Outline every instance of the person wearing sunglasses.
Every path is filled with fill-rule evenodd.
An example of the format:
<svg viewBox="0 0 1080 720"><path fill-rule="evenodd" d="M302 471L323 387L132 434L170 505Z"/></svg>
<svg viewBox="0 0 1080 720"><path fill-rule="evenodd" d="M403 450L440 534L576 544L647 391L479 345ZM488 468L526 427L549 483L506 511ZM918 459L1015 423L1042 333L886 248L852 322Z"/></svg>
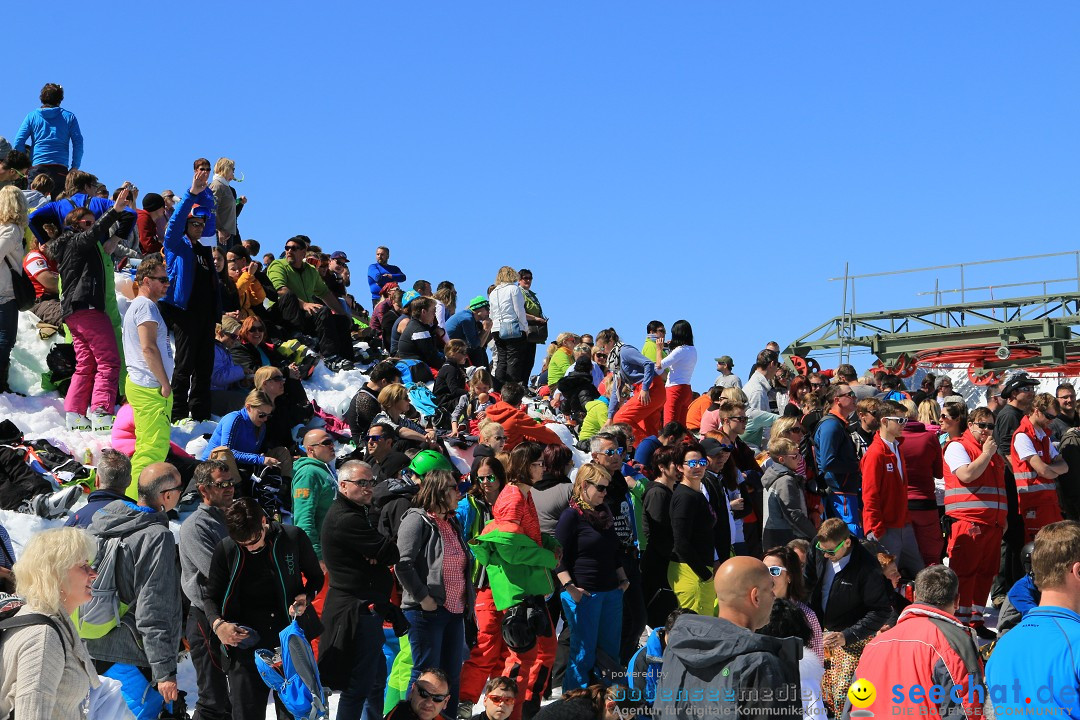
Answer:
<svg viewBox="0 0 1080 720"><path fill-rule="evenodd" d="M270 520L254 498L242 497L233 501L224 514L229 536L218 543L212 558L206 588L206 615L215 634L225 647L232 719L243 720L265 717L268 695L273 695L278 718L288 717L283 704L262 680L255 662L255 650L272 650L280 644L279 633L295 619L309 641L321 636L323 626L311 604L325 583L325 576L306 533L297 527Z"/></svg>
<svg viewBox="0 0 1080 720"><path fill-rule="evenodd" d="M945 513L946 517L949 565L959 577L958 619L985 631L982 612L999 565L1000 546L1007 515L1005 480L1005 460L999 453L994 437L994 415L988 408L980 407L971 413L968 429L960 438L948 442L944 449Z"/></svg>
<svg viewBox="0 0 1080 720"><path fill-rule="evenodd" d="M443 670L433 667L423 669L414 682L407 698L402 700L386 714L385 720L435 720L440 717L449 717L446 709L451 700L451 690L447 674Z"/></svg>
<svg viewBox="0 0 1080 720"><path fill-rule="evenodd" d="M805 569L810 606L821 620L823 633L822 642L826 653L831 654L831 667L823 677L823 691L826 707L837 716L843 711L847 692L854 678L853 673L863 648L888 620L892 612L891 587L884 577L878 562L852 534L847 523L841 518L830 518L823 522L815 535L813 548Z"/></svg>
<svg viewBox="0 0 1080 720"><path fill-rule="evenodd" d="M106 273L112 273L111 263L103 260L111 251L110 228L117 223L125 236L133 226L135 214L127 211L129 195L125 188L114 205L97 220L90 210L80 207L68 213L64 220L64 233L48 243L49 252L56 262L64 290L61 300L62 319L70 331L76 358L75 370L64 403L68 429L106 432L111 428L118 389L121 362L113 318L119 319L115 294L106 291ZM2 389L6 391L6 366L0 365L4 372ZM6 336L14 340L14 330Z"/></svg>
<svg viewBox="0 0 1080 720"><path fill-rule="evenodd" d="M1023 518L1026 542L1032 542L1036 534L1043 526L1063 520L1057 491L1058 477L1067 473L1069 468L1065 460L1051 441L1051 425L1061 410L1058 400L1048 393L1039 393L1033 400L1031 410L1021 421L1011 440L1010 461L1017 488L1020 514Z"/></svg>
<svg viewBox="0 0 1080 720"><path fill-rule="evenodd" d="M585 688L590 684L598 648L617 661L620 655L623 608L623 594L630 586L625 570L622 542L615 528L616 521L605 501L613 477L608 469L591 461L579 468L574 484L569 507L561 515L555 530L555 536L562 548L562 556L556 568L557 577L562 586L561 598L565 620L570 630L570 651L563 681L563 691Z"/></svg>
<svg viewBox="0 0 1080 720"><path fill-rule="evenodd" d="M174 702L178 697L176 678L177 652L182 634L181 578L176 563L177 552L175 538L169 527L169 514L178 504L184 485L177 469L168 463L160 462L146 466L138 477L138 504L117 500L95 513L88 530L102 547L111 539L123 540L123 548L115 554L118 601L128 607L121 622L96 639L86 639L91 658L114 663L103 675L122 681L129 707L136 717L157 717L165 702Z"/></svg>
<svg viewBox="0 0 1080 720"><path fill-rule="evenodd" d="M911 523L907 502L910 470L904 463L900 448L902 432L907 422L907 409L896 401L885 401L879 413L880 427L861 462L863 511L862 518L867 538L879 542L897 561L902 574L912 579L924 566Z"/></svg>
<svg viewBox="0 0 1080 720"><path fill-rule="evenodd" d="M388 385L401 382L401 372L394 363L387 361L382 361L368 371L368 380L356 392L349 404L344 417L349 426L352 438L356 439L364 437L374 419L382 410L378 402L379 392Z"/></svg>
<svg viewBox="0 0 1080 720"><path fill-rule="evenodd" d="M326 630L318 648L322 683L341 692L338 717L374 720L382 715L383 695L386 685L386 663L382 652L384 619L394 623L396 633L402 628L400 611L390 603L393 581L390 568L399 558L397 544L378 531L378 513L373 507L375 479L372 466L362 461L350 460L342 465L337 476L337 495L325 516L322 527L323 558L327 572L333 579L326 596L322 616Z"/></svg>
<svg viewBox="0 0 1080 720"><path fill-rule="evenodd" d="M179 545L182 590L191 603L186 626L198 687L198 700L195 711L202 717L215 718L217 713L228 712L230 705L226 673L222 670L221 643L214 634L206 617L205 602L206 584L214 551L218 543L229 535L224 513L234 500L235 484L228 464L221 460L207 460L196 468L193 479L202 501L192 514L181 523Z"/></svg>
<svg viewBox="0 0 1080 720"><path fill-rule="evenodd" d="M497 672L510 677L524 689L521 706L513 708L510 717L514 720L521 717L524 708L530 708L530 715L539 710L543 686L554 662L557 645L557 637L544 600L555 588L551 573L560 551L558 543L551 536L541 532L536 506L532 499L532 488L543 476L542 446L526 441L511 452L507 470L507 483L492 508L492 520L469 544L478 565L484 568L490 588L490 605L485 606L478 593L476 609L477 623L481 635L488 634L491 640L478 637L477 647L494 645L499 651L486 653L496 660L494 669L479 670L471 660L479 654L474 652L462 672L461 699L463 704L474 703L485 678ZM503 631L513 618L512 608L524 609L535 618L538 614L549 631L531 624L521 637L515 634L510 640ZM531 647L524 647L532 639Z"/></svg>
<svg viewBox="0 0 1080 720"><path fill-rule="evenodd" d="M518 684L512 678L504 676L491 677L484 686L484 707L483 711L472 716L471 720L507 720L516 707L519 690Z"/></svg>
<svg viewBox="0 0 1080 720"><path fill-rule="evenodd" d="M202 460L208 459L211 450L221 446L228 447L232 452L237 462L256 472L261 471L263 466L276 466L280 464L279 460L262 452L266 431L266 422L273 412L273 403L265 393L253 389L245 400L245 406L241 409L230 413L222 418L200 456Z"/></svg>
<svg viewBox="0 0 1080 720"><path fill-rule="evenodd" d="M764 547L783 545L796 538L809 539L815 535L815 528L808 515L805 499L806 481L797 471L802 458L797 445L790 439L780 436L771 439L767 449L770 460L762 477L764 496L764 518L762 540Z"/></svg>
<svg viewBox="0 0 1080 720"><path fill-rule="evenodd" d="M613 381L609 383L609 419L616 423L625 423L631 426L636 437L643 438L657 433L661 425L666 396L665 380L656 370L656 365L635 348L621 342L618 334L612 327L598 333L594 350L608 354L608 365L613 374Z"/></svg>
<svg viewBox="0 0 1080 720"><path fill-rule="evenodd" d="M381 481L391 477L397 477L403 469L409 466L411 460L406 454L393 449L398 436L393 426L387 423L375 423L370 426L364 435L359 438L358 442L362 444L362 452L359 457L372 466L377 480ZM354 451L350 457L357 457L359 451Z"/></svg>
<svg viewBox="0 0 1080 720"><path fill-rule="evenodd" d="M666 570L667 580L677 599L680 607L702 615L712 615L716 597L713 581L714 571L720 560L714 548L713 527L718 520L703 491L703 481L708 463L704 448L695 442L681 446L677 463L680 479L671 492L670 517L673 549L670 556L671 560ZM720 521L728 522L724 516Z"/></svg>
<svg viewBox="0 0 1080 720"><path fill-rule="evenodd" d="M815 429L813 437L814 454L818 464L818 472L830 491L825 497L826 515L843 518L853 533L862 535L862 515L860 493L862 482L860 467L855 445L848 431L848 421L856 406L855 394L846 383L827 387L825 398L828 410Z"/></svg>
<svg viewBox="0 0 1080 720"><path fill-rule="evenodd" d="M292 484L293 512L293 522L308 534L317 556L322 561L321 531L324 519L337 492L333 466L336 453L336 442L322 427L308 431L304 436L302 444L305 455L294 462Z"/></svg>

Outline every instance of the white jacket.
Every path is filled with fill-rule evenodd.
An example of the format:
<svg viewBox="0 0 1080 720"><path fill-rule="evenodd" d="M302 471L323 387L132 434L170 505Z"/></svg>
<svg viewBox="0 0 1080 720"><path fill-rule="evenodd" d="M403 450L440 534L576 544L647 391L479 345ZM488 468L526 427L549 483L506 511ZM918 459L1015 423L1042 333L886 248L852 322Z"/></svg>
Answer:
<svg viewBox="0 0 1080 720"><path fill-rule="evenodd" d="M489 296L490 312L490 317L492 321L492 333L500 332L504 326L509 330L514 324L515 317L520 332L516 337L523 337L528 328L528 322L525 310L524 294L519 286L515 283L503 283L494 288Z"/></svg>
<svg viewBox="0 0 1080 720"><path fill-rule="evenodd" d="M23 230L20 226L13 224L0 224L0 302L6 302L14 299L14 295L11 282L11 274L2 261L6 259L14 271L23 273L22 261L25 254L23 242Z"/></svg>

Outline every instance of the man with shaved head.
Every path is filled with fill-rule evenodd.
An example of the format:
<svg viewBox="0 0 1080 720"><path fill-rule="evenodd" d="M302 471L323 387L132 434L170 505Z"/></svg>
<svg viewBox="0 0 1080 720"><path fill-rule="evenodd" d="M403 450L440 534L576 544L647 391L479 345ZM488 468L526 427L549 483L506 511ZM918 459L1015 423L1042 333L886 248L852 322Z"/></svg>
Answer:
<svg viewBox="0 0 1080 720"><path fill-rule="evenodd" d="M667 635L667 645L663 655L663 670L657 687L654 711L665 720L698 718L705 707L720 716L761 717L800 716L802 711L798 665L801 654L801 641L795 638L774 638L754 633L768 623L775 597L770 569L755 557L739 556L725 560L714 576L719 618L685 614L679 617Z"/></svg>
<svg viewBox="0 0 1080 720"><path fill-rule="evenodd" d="M294 524L305 531L312 543L318 558L322 561L321 533L323 521L336 494L336 480L333 466L335 455L335 441L325 430L320 428L308 431L303 438L303 448L306 454L295 462L292 486Z"/></svg>

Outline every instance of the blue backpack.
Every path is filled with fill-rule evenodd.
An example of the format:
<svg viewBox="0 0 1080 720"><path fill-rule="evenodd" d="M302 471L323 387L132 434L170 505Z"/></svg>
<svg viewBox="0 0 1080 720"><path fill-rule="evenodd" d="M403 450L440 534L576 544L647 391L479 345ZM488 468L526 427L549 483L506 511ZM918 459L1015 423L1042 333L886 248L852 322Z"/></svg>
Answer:
<svg viewBox="0 0 1080 720"><path fill-rule="evenodd" d="M435 417L438 412L437 400L431 389L424 384L418 383L409 383L406 387L411 405L423 419Z"/></svg>
<svg viewBox="0 0 1080 720"><path fill-rule="evenodd" d="M312 649L295 618L279 635L281 644L277 651L262 649L256 651L255 658L257 668L264 682L278 695L288 711L298 720L325 720L329 718L329 706Z"/></svg>

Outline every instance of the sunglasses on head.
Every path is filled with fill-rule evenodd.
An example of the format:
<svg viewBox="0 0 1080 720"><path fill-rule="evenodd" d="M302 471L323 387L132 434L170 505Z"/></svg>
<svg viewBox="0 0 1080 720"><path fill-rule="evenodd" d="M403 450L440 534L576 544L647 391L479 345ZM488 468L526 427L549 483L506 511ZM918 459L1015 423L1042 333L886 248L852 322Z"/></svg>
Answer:
<svg viewBox="0 0 1080 720"><path fill-rule="evenodd" d="M436 703L441 703L449 697L449 693L438 694L428 691L418 684L414 685L421 698L429 700Z"/></svg>

